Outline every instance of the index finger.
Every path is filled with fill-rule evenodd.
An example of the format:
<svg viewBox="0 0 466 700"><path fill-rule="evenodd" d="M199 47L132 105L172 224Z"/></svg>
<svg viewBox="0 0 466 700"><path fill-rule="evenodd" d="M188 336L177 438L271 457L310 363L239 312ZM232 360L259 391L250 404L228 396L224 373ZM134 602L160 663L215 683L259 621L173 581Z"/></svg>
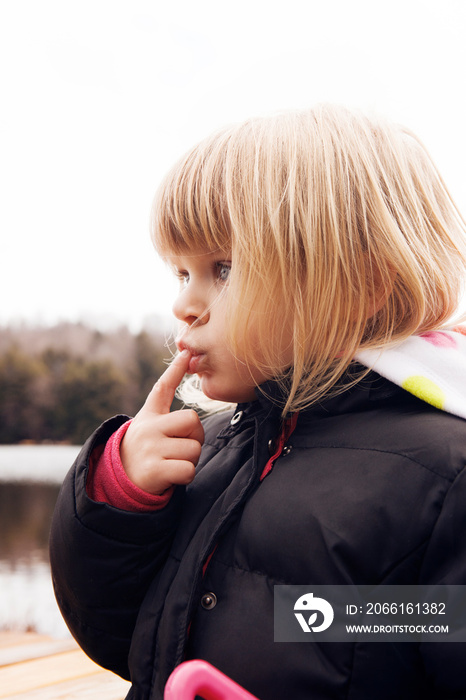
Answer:
<svg viewBox="0 0 466 700"><path fill-rule="evenodd" d="M161 414L169 413L171 405L173 401L177 389L187 371L191 357L190 351L185 349L178 355L177 355L169 366L157 381L146 399L145 406L154 413Z"/></svg>

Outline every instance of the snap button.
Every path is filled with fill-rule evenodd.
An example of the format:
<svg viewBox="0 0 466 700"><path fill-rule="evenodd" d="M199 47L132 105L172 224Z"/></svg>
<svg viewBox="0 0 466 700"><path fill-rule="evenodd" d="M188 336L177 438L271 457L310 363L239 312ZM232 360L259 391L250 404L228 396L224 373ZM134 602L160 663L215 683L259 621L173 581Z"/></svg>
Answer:
<svg viewBox="0 0 466 700"><path fill-rule="evenodd" d="M230 421L230 425L234 426L235 425L240 421L243 415L243 411L238 411L232 418Z"/></svg>
<svg viewBox="0 0 466 700"><path fill-rule="evenodd" d="M283 456L287 456L291 451L292 450L292 446L289 445L284 447L282 453Z"/></svg>
<svg viewBox="0 0 466 700"><path fill-rule="evenodd" d="M211 592L204 594L201 599L201 604L204 609L209 610L213 609L216 606L217 602L217 598L215 594Z"/></svg>

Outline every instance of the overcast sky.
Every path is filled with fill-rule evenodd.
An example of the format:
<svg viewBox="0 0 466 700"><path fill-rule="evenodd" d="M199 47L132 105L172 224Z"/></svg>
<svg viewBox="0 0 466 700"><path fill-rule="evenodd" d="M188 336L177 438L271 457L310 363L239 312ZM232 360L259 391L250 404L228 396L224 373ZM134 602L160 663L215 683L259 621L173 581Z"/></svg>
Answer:
<svg viewBox="0 0 466 700"><path fill-rule="evenodd" d="M174 161L194 143L221 125L274 110L310 106L319 101L332 101L375 110L412 128L427 144L462 211L466 213L466 108L465 85L466 57L466 0L237 0L227 3L216 0L0 0L0 227L2 242L0 285L0 323L23 320L51 323L61 320L126 323L136 330L153 314L169 316L176 285L152 250L148 230L149 211L157 184Z"/></svg>

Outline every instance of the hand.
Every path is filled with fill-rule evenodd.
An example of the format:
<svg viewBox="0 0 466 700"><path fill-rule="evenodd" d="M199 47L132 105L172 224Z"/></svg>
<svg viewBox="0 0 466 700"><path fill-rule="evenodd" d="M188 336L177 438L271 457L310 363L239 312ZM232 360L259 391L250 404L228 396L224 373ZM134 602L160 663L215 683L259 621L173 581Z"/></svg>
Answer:
<svg viewBox="0 0 466 700"><path fill-rule="evenodd" d="M187 409L169 412L177 388L187 371L191 356L188 350L184 350L173 361L156 383L147 398L145 403L128 428L120 446L120 454L123 466L130 480L136 485L145 491L155 495L163 493L166 489L175 484L188 484L194 479L195 467L199 459L204 438L204 430L196 411Z"/></svg>

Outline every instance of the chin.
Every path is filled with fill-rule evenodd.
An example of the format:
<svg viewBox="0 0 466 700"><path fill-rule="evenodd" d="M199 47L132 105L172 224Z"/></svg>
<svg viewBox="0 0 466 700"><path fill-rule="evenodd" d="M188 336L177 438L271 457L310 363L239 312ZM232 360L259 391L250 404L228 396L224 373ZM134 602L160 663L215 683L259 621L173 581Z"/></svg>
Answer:
<svg viewBox="0 0 466 700"><path fill-rule="evenodd" d="M246 387L241 389L223 386L217 386L206 380L205 382L201 377L200 387L205 396L212 400L235 404L253 401L257 398L253 387Z"/></svg>

